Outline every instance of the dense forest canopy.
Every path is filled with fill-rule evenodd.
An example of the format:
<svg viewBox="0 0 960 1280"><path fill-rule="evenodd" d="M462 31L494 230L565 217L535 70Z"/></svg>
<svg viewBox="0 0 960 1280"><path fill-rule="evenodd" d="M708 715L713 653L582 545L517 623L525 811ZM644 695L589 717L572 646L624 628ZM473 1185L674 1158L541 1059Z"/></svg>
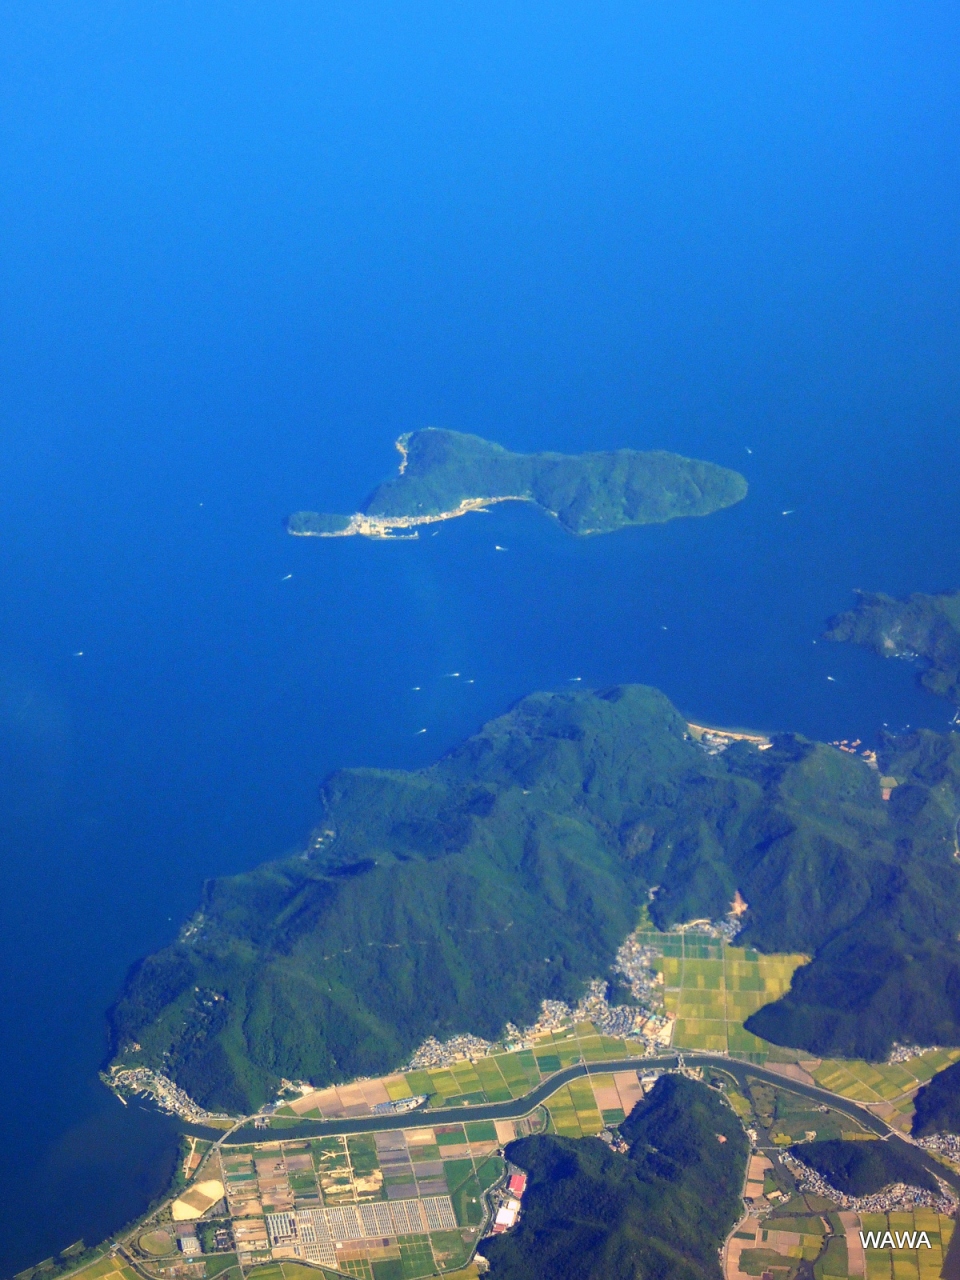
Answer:
<svg viewBox="0 0 960 1280"><path fill-rule="evenodd" d="M571 456L557 453L516 454L474 435L430 428L402 436L397 444L404 458L399 476L378 486L362 506L360 514L382 524L425 521L458 511L466 504L507 499L530 501L557 518L564 528L577 535L608 532L627 526L663 522L677 517L705 515L738 502L747 494L747 483L739 473L717 465L661 451L642 452L628 449ZM350 517L300 511L288 519L288 529L293 534L337 535L350 529ZM359 525L351 531L365 532Z"/></svg>
<svg viewBox="0 0 960 1280"><path fill-rule="evenodd" d="M936 1181L913 1153L880 1140L854 1142L835 1139L799 1144L791 1148L791 1153L815 1170L836 1190L857 1197L875 1194L891 1184L904 1183L938 1194L939 1190Z"/></svg>
<svg viewBox="0 0 960 1280"><path fill-rule="evenodd" d="M918 1091L915 1100L915 1113L911 1131L915 1137L924 1137L939 1133L960 1134L960 1063L954 1063L933 1077L930 1082Z"/></svg>
<svg viewBox="0 0 960 1280"><path fill-rule="evenodd" d="M526 1138L507 1147L507 1158L528 1172L529 1181L518 1226L508 1234L482 1242L481 1249L491 1263L494 1280L720 1280L718 1249L739 1215L748 1144L740 1122L720 1094L682 1076L664 1076L619 1128L630 1147L626 1156L609 1150L599 1139L571 1139L548 1136Z"/></svg>
<svg viewBox="0 0 960 1280"><path fill-rule="evenodd" d="M856 756L792 735L777 736L767 751L743 741L712 757L691 738L684 721L660 692L643 686L619 686L596 692L533 694L428 768L410 772L356 768L333 773L323 788L324 818L308 852L206 884L198 914L176 942L135 966L111 1016L117 1060L163 1068L202 1103L244 1111L264 1102L284 1076L322 1082L394 1069L427 1036L469 1031L495 1039L506 1021L532 1022L543 998L576 999L588 978L604 975L647 900L657 927L725 914L737 891L749 905L741 940L762 950L810 954L786 998L762 1009L747 1023L758 1035L825 1054L884 1057L894 1040L960 1044L960 883L953 854L960 766L957 737L924 731L884 743L880 767L902 781L888 801L882 800L877 772Z"/></svg>

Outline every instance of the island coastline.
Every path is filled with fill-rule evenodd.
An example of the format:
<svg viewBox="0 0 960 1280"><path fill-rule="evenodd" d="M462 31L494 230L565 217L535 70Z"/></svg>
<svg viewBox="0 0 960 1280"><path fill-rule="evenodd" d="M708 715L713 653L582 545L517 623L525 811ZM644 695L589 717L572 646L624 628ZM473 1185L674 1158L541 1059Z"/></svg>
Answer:
<svg viewBox="0 0 960 1280"><path fill-rule="evenodd" d="M707 515L741 501L747 494L747 481L739 473L717 465L662 451L621 450L573 455L554 453L517 454L480 437L434 428L402 434L394 443L401 457L397 475L377 487L358 511L349 516L304 510L293 513L284 524L292 536L338 537L361 536L376 539L415 540L420 526L449 520L508 501L530 503L554 518L566 531L584 537L631 526L665 522L678 517Z"/></svg>

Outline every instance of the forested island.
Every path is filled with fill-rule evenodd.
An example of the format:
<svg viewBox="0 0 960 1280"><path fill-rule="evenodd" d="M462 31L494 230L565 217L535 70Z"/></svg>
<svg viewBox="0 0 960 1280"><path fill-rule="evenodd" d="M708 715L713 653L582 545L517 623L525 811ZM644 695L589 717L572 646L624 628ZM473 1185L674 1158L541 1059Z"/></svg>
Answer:
<svg viewBox="0 0 960 1280"><path fill-rule="evenodd" d="M110 1016L117 1063L161 1068L203 1105L247 1113L274 1095L281 1077L321 1083L392 1070L425 1038L469 1031L495 1040L506 1022L530 1023L544 998L576 1000L586 979L604 975L644 904L660 929L694 918L724 916L737 893L748 904L740 940L761 950L808 954L786 997L754 1014L747 1027L769 1040L830 1055L879 1059L894 1042L960 1044L960 882L953 853L960 781L960 739L925 731L881 744L880 770L901 780L888 801L882 799L878 773L859 757L787 733L768 744L742 740L711 756L662 693L644 686L619 686L594 692L532 694L430 767L412 772L356 768L333 773L323 787L324 818L306 852L206 885L199 911L175 942L136 966Z"/></svg>
<svg viewBox="0 0 960 1280"><path fill-rule="evenodd" d="M881 593L858 592L855 609L837 615L828 622L827 638L836 641L848 641L864 646L885 657L897 657L918 661L921 665L918 679L923 687L960 705L960 591L934 595L915 593L903 601Z"/></svg>
<svg viewBox="0 0 960 1280"><path fill-rule="evenodd" d="M665 1076L620 1126L621 1135L630 1146L626 1155L611 1151L600 1140L537 1136L515 1142L506 1149L507 1158L528 1172L529 1180L520 1223L511 1233L483 1241L481 1248L498 1280L647 1280L720 1280L718 1249L739 1215L748 1144L742 1125L719 1093L681 1076Z"/></svg>
<svg viewBox="0 0 960 1280"><path fill-rule="evenodd" d="M402 435L396 443L402 459L398 476L378 486L354 516L301 511L287 518L287 530L296 536L416 537L419 526L464 515L504 501L531 502L550 514L569 532L581 535L609 532L628 526L664 522L677 517L707 515L741 501L748 491L745 479L737 471L662 451L640 452L627 449L570 456L557 453L516 454L477 436L432 428Z"/></svg>

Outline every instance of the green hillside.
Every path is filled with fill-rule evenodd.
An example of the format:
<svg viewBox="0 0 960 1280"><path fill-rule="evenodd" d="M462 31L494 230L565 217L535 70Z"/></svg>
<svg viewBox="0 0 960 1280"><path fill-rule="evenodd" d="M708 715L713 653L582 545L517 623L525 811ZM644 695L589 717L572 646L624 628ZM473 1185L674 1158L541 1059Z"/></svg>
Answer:
<svg viewBox="0 0 960 1280"><path fill-rule="evenodd" d="M508 1234L482 1242L481 1250L491 1263L494 1280L706 1280L719 1280L718 1249L738 1216L748 1145L743 1129L730 1107L708 1087L679 1076L662 1077L648 1099L638 1104L620 1129L631 1146L627 1155L615 1154L597 1139L531 1137L509 1145L506 1156L528 1172L529 1181L518 1226Z"/></svg>
<svg viewBox="0 0 960 1280"><path fill-rule="evenodd" d="M937 595L913 594L903 601L880 593L859 592L855 608L830 619L827 637L836 641L848 641L862 645L885 657L904 657L918 659L922 665L919 675L919 682L931 692L960 704L960 591Z"/></svg>
<svg viewBox="0 0 960 1280"><path fill-rule="evenodd" d="M937 1074L916 1095L912 1132L915 1137L923 1137L938 1133L960 1134L960 1063L955 1063Z"/></svg>
<svg viewBox="0 0 960 1280"><path fill-rule="evenodd" d="M906 1183L937 1194L939 1190L935 1180L913 1153L880 1140L855 1142L836 1139L799 1144L791 1148L791 1153L816 1171L837 1190L856 1197L871 1195L894 1183Z"/></svg>
<svg viewBox="0 0 960 1280"><path fill-rule="evenodd" d="M853 854L829 869L826 879L836 896L838 918L846 916L845 926L820 933L814 963L797 971L787 996L755 1013L746 1024L754 1033L778 1043L807 1048L825 1057L884 1059L894 1039L906 1043L954 1045L960 1043L960 950L957 943L958 882L955 837L960 791L960 736L923 730L901 738L888 737L879 752L880 773L901 780L886 804L874 856ZM879 853L884 845L894 856Z"/></svg>
<svg viewBox="0 0 960 1280"><path fill-rule="evenodd" d="M160 1066L205 1104L244 1110L270 1096L281 1076L322 1082L390 1070L427 1036L469 1031L495 1038L506 1021L532 1021L543 997L575 999L587 978L606 973L620 942L635 925L650 886L660 886L649 907L658 929L696 917L724 915L737 889L750 905L741 940L762 950L812 954L786 998L755 1013L746 1025L762 1037L832 1055L882 1057L894 1038L921 1043L960 1043L960 882L953 857L960 754L955 736L924 733L888 745L882 767L904 779L888 803L881 799L877 773L856 757L786 734L765 751L744 741L711 758L690 738L685 723L661 693L638 685L589 693L532 695L430 767L415 772L357 769L332 774L323 788L324 817L310 851L205 886L199 914L176 942L135 967L111 1015L115 1050L123 1063Z"/></svg>
<svg viewBox="0 0 960 1280"><path fill-rule="evenodd" d="M475 436L446 430L424 429L399 438L398 445L405 459L399 476L377 487L361 508L362 514L386 523L435 518L458 509L465 502L511 498L533 502L557 518L566 530L578 534L608 532L625 526L666 521L674 517L704 515L742 500L748 488L741 474L716 465L660 451L644 452L625 450L569 456L555 453L517 454ZM290 533L334 536L345 531L349 518L299 511L287 521Z"/></svg>

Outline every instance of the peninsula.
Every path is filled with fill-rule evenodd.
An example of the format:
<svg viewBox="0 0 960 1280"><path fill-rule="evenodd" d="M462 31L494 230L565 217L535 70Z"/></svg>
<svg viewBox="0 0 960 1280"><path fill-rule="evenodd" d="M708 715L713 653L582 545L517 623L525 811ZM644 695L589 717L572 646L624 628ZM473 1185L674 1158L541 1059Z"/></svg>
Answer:
<svg viewBox="0 0 960 1280"><path fill-rule="evenodd" d="M416 538L420 526L458 517L506 501L531 502L556 518L567 531L580 535L609 532L631 525L661 523L677 517L707 515L741 501L747 493L747 483L739 473L717 465L661 451L643 452L625 450L569 456L557 453L517 454L473 435L431 428L403 435L395 442L402 458L398 476L378 486L356 514L348 516L302 511L289 516L286 527L293 536L397 538Z"/></svg>
<svg viewBox="0 0 960 1280"><path fill-rule="evenodd" d="M918 662L921 666L918 678L921 685L929 691L960 705L960 591L933 595L916 592L903 601L881 593L870 593L860 591L854 609L837 615L829 621L826 637L835 641L849 641L868 648L885 657L897 657Z"/></svg>
<svg viewBox="0 0 960 1280"><path fill-rule="evenodd" d="M926 731L884 741L877 770L858 756L787 733L764 740L701 740L661 693L643 686L618 686L594 692L532 694L429 767L412 772L354 768L333 773L323 786L323 818L306 851L243 874L207 883L198 912L174 943L136 965L111 1015L116 1068L161 1072L207 1110L245 1112L274 1097L282 1079L327 1082L391 1071L425 1041L467 1033L496 1041L507 1023L531 1025L543 1000L578 1002L590 981L604 978L645 907L658 930L696 919L722 919L735 903L740 946L813 957L794 974L791 989L753 1013L744 1025L764 1039L826 1055L883 1059L893 1043L960 1045L960 886L952 838L960 807L960 737ZM880 775L894 774L901 784L884 800Z"/></svg>

